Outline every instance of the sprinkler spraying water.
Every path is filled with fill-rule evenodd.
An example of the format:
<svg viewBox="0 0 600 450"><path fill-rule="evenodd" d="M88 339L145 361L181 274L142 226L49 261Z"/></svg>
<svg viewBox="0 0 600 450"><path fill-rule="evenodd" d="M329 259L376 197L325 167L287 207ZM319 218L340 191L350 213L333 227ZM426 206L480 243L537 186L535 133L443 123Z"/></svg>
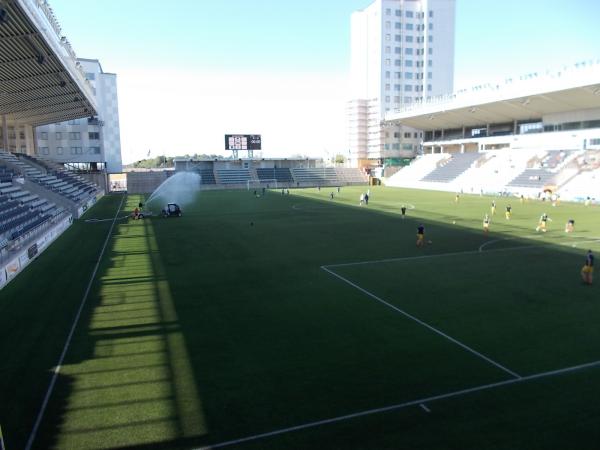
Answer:
<svg viewBox="0 0 600 450"><path fill-rule="evenodd" d="M154 214L159 214L168 203L175 203L183 207L192 203L195 199L197 194L201 188L201 176L195 172L183 171L185 172L178 172L161 183L155 191L150 196L146 202L146 207Z"/></svg>

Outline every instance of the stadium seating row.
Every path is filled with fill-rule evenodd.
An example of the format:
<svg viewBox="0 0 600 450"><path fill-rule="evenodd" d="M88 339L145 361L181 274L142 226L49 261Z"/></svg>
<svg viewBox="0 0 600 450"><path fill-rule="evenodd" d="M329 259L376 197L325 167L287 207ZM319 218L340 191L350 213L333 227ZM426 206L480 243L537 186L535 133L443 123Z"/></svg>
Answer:
<svg viewBox="0 0 600 450"><path fill-rule="evenodd" d="M368 181L367 176L358 169L350 168L266 168L249 169L217 169L213 172L209 169L198 169L197 171L201 176L203 185L245 185L249 182L256 182L266 184L274 182L284 185L297 185L302 186L364 184Z"/></svg>
<svg viewBox="0 0 600 450"><path fill-rule="evenodd" d="M459 191L481 193L507 192L531 196L535 196L545 189L557 190L566 199L593 197L600 197L600 156L600 151L570 150L553 150L547 151L520 149L518 150L499 150L458 154L433 154L420 156L410 165L400 170L387 180L387 185L401 187L441 190L455 192ZM588 180L585 184L582 179Z"/></svg>

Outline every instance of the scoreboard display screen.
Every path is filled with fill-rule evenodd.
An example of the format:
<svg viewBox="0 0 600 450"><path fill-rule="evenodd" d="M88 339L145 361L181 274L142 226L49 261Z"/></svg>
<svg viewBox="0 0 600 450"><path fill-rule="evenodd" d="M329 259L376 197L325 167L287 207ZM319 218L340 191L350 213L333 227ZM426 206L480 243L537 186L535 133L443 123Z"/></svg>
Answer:
<svg viewBox="0 0 600 450"><path fill-rule="evenodd" d="M261 135L225 135L225 150L261 150Z"/></svg>

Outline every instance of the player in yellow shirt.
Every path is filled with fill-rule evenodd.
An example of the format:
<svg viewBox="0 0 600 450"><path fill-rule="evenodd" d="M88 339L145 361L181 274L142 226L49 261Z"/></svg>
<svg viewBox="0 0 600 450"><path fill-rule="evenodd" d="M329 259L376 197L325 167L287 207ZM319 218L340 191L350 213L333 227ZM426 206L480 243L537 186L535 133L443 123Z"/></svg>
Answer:
<svg viewBox="0 0 600 450"><path fill-rule="evenodd" d="M543 213L539 220L538 225L536 228L536 231L540 232L540 230L545 233L547 230L547 222L551 220L546 213Z"/></svg>
<svg viewBox="0 0 600 450"><path fill-rule="evenodd" d="M592 250L588 250L585 263L581 271L582 278L585 284L591 285L593 280L593 276L594 256Z"/></svg>
<svg viewBox="0 0 600 450"><path fill-rule="evenodd" d="M496 202L494 201L492 201L491 206L491 214L492 216L495 215L496 211Z"/></svg>
<svg viewBox="0 0 600 450"><path fill-rule="evenodd" d="M489 231L490 219L487 213L486 213L483 220L483 225L484 233L487 235Z"/></svg>
<svg viewBox="0 0 600 450"><path fill-rule="evenodd" d="M419 225L419 226L417 229L417 237L416 246L418 247L422 247L424 244L424 227L423 225Z"/></svg>
<svg viewBox="0 0 600 450"><path fill-rule="evenodd" d="M506 208L505 216L506 220L510 220L512 216L512 209L511 205L508 205Z"/></svg>

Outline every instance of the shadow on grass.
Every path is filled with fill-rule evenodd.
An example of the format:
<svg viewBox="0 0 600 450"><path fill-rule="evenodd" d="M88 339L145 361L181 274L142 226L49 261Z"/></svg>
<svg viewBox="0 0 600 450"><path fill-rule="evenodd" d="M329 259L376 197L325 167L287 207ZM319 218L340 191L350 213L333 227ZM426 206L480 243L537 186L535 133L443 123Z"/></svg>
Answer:
<svg viewBox="0 0 600 450"><path fill-rule="evenodd" d="M351 295L318 268L323 264L476 250L491 239L511 238L511 245L531 245L535 240L517 237L508 232L487 237L475 230L447 225L457 215L427 211L423 216L401 220L396 213L377 210L377 202L366 208L307 197L268 195L264 199L246 198L240 192L217 192L203 194L198 205L180 219L156 219L117 224L76 332L34 448L97 448L144 449L189 448L383 405L406 393L395 391L396 374L403 370L401 361L390 361L395 353L385 354L392 322L368 309L349 309L345 302ZM26 377L29 383L47 378L65 340L62 332L37 369ZM406 383L416 391L469 385L472 379L440 381L439 387L418 380L420 373ZM436 244L423 249L414 249L415 228L423 222ZM47 382L28 399L20 417L35 415ZM10 433L19 436L14 442L24 442L30 429L8 419ZM579 262L581 250L553 245L550 250ZM2 408L2 416L23 397L9 396ZM90 271L81 270L78 288L87 283ZM219 213L239 204L242 196L243 212ZM60 323L67 329L74 314L66 314ZM499 375L481 368L482 380ZM133 196L128 201L129 210L140 200ZM30 341L50 335L22 336ZM309 208L292 209L300 201ZM99 249L88 249L90 259ZM71 300L71 312L76 304L76 294ZM374 376L382 387L372 386Z"/></svg>

